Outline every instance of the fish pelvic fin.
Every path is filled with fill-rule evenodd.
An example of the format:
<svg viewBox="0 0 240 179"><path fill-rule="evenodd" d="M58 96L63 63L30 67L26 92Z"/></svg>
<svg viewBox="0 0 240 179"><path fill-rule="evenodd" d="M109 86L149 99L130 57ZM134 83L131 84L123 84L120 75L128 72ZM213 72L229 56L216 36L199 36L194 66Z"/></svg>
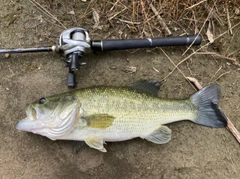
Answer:
<svg viewBox="0 0 240 179"><path fill-rule="evenodd" d="M90 147L98 150L102 152L107 152L107 151L104 147L103 145L104 143L103 139L102 139L98 137L90 137L86 139L85 140L86 144Z"/></svg>
<svg viewBox="0 0 240 179"><path fill-rule="evenodd" d="M156 144L164 144L170 141L171 139L171 129L170 129L166 126L161 126L155 130L149 135L145 137L140 137L143 138L147 140Z"/></svg>
<svg viewBox="0 0 240 179"><path fill-rule="evenodd" d="M227 120L224 114L218 106L218 105L220 98L221 93L220 90L220 86L217 84L213 84L202 88L202 89L191 96L190 99L198 111L197 116L193 121L193 122L209 127L217 128L221 128L226 127L227 123Z"/></svg>

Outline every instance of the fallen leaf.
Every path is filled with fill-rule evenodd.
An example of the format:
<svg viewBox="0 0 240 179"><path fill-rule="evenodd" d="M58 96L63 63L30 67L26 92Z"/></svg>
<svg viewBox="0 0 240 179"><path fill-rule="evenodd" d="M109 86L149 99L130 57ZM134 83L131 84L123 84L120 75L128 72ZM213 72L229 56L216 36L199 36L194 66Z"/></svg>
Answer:
<svg viewBox="0 0 240 179"><path fill-rule="evenodd" d="M212 31L213 27L212 29L212 24L210 20L209 23L208 28L206 34L210 43L213 43L214 41L214 37Z"/></svg>
<svg viewBox="0 0 240 179"><path fill-rule="evenodd" d="M137 68L133 66L126 66L123 70L124 72L128 73L132 74L130 73L135 73L137 70Z"/></svg>
<svg viewBox="0 0 240 179"><path fill-rule="evenodd" d="M74 15L75 13L73 10L69 12L69 14Z"/></svg>
<svg viewBox="0 0 240 179"><path fill-rule="evenodd" d="M239 8L235 8L235 13L236 15L240 15L240 11Z"/></svg>
<svg viewBox="0 0 240 179"><path fill-rule="evenodd" d="M94 29L99 28L99 23L100 23L99 19L100 19L98 12L94 9L93 10L93 18L95 23L93 27Z"/></svg>

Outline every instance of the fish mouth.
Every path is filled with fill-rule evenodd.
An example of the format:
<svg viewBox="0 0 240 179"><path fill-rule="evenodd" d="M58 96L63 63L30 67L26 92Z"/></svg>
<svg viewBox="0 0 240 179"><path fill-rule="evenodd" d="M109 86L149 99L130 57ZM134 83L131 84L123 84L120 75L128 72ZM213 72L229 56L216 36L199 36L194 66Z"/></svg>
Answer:
<svg viewBox="0 0 240 179"><path fill-rule="evenodd" d="M32 105L28 106L26 111L27 117L24 119L19 121L16 125L16 129L22 131L31 132L35 134L39 134L43 136L47 137L52 140L54 140L58 139L63 136L67 133L71 131L72 127L76 124L76 119L80 118L79 117L80 112L79 111L79 107L78 103L75 103L70 106L63 109L58 107L57 107L53 110L48 110L37 107L39 106L34 106Z"/></svg>
<svg viewBox="0 0 240 179"><path fill-rule="evenodd" d="M33 132L34 129L39 129L41 126L38 120L39 112L39 110L31 105L29 105L26 110L26 113L27 117L19 121L16 125L16 129L18 130L30 132Z"/></svg>

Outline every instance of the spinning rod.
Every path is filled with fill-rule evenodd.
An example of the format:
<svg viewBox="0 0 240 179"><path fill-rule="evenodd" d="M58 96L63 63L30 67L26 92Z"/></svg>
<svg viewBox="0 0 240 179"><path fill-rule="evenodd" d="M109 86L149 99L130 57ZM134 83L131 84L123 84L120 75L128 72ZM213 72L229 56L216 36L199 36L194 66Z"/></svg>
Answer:
<svg viewBox="0 0 240 179"><path fill-rule="evenodd" d="M158 38L134 39L127 39L123 40L119 39L99 40L91 40L88 31L85 29L76 27L65 30L60 34L59 43L58 45L48 47L28 48L24 49L20 48L6 49L0 49L0 54L7 54L20 53L51 52L51 51L59 53L63 53L65 57L66 66L69 67L69 71L67 79L67 87L73 87L76 85L74 72L80 69L80 60L84 55L86 49L90 49L94 51L106 51L121 50L143 48L150 48L168 46L179 46L200 45L203 38L199 35L177 36Z"/></svg>

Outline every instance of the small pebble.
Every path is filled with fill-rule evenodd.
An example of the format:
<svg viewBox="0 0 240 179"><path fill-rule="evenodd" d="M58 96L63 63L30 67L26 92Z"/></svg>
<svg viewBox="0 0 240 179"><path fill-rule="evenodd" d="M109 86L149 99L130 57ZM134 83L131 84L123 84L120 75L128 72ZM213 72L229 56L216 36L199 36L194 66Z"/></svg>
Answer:
<svg viewBox="0 0 240 179"><path fill-rule="evenodd" d="M6 88L7 91L9 91L9 88Z"/></svg>
<svg viewBox="0 0 240 179"><path fill-rule="evenodd" d="M109 68L112 70L116 70L118 68L115 66L110 66Z"/></svg>
<svg viewBox="0 0 240 179"><path fill-rule="evenodd" d="M81 62L80 65L81 66L87 65L87 62Z"/></svg>
<svg viewBox="0 0 240 179"><path fill-rule="evenodd" d="M9 58L10 56L10 54L8 52L6 55L5 53L5 58Z"/></svg>

